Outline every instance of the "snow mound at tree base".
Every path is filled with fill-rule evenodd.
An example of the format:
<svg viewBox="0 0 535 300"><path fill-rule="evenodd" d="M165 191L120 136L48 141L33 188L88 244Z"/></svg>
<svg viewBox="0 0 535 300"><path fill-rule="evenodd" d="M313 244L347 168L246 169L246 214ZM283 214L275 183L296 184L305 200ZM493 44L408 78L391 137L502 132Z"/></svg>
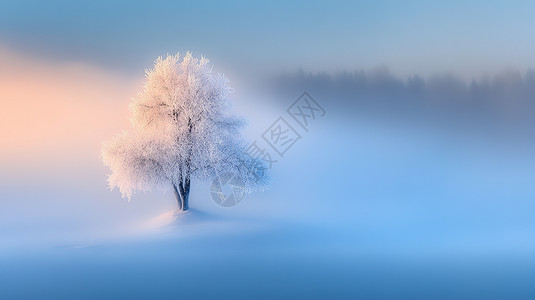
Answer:
<svg viewBox="0 0 535 300"><path fill-rule="evenodd" d="M193 209L190 209L186 211L181 211L176 209L168 212L164 213L159 216L154 218L148 222L149 228L162 228L178 226L183 225L191 225L206 222L213 221L219 218L201 211Z"/></svg>
<svg viewBox="0 0 535 300"><path fill-rule="evenodd" d="M146 237L160 239L171 239L193 237L204 237L212 235L216 235L223 236L228 234L233 235L240 235L265 230L265 224L260 220L227 216L215 215L194 209L185 211L172 210L141 224L141 230L138 230L136 235L139 237L145 236Z"/></svg>

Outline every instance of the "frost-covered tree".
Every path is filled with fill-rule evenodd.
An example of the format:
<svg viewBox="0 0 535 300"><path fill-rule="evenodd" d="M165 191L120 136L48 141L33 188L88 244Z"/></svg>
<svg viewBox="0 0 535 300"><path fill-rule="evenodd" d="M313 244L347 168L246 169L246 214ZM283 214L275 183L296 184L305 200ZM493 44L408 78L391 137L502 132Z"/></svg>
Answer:
<svg viewBox="0 0 535 300"><path fill-rule="evenodd" d="M231 172L241 180L246 191L261 190L267 182L266 169L262 161L253 158L246 154L239 130L243 125L243 121L229 114L230 107L229 94L232 90L228 84L228 80L223 74L215 74L207 58L195 58L188 52L181 61L179 54L156 59L154 69L146 71L146 79L143 89L132 101L130 107L133 132L123 132L104 144L102 151L103 162L112 170L108 180L110 188L118 187L123 196L129 199L137 191L144 191L154 188L173 189L178 205L178 209L184 211L189 209L188 198L192 179L208 180L224 172Z"/></svg>

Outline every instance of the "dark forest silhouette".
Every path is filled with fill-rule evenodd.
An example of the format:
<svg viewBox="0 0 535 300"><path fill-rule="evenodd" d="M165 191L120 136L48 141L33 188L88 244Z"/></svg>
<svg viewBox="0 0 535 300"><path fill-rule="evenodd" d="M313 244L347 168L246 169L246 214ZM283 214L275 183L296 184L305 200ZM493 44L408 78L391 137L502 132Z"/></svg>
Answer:
<svg viewBox="0 0 535 300"><path fill-rule="evenodd" d="M386 113L394 116L417 117L433 120L443 119L450 123L454 120L487 121L497 124L514 124L524 126L535 122L535 70L531 69L526 72L511 70L469 81L464 80L457 76L448 74L425 77L417 75L401 78L394 75L385 68L378 68L373 70L349 72L346 71L330 74L324 72L312 74L301 70L291 73L280 74L271 78L269 82L270 89L284 94L286 99L288 95L297 94L301 90L306 90L322 99L330 109L349 116L364 112Z"/></svg>

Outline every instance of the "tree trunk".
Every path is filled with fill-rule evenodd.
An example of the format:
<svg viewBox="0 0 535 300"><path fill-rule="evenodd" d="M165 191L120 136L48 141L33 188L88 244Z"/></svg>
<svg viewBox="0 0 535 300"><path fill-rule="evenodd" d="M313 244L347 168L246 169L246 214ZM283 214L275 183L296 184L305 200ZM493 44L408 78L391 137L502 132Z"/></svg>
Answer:
<svg viewBox="0 0 535 300"><path fill-rule="evenodd" d="M187 154L185 162L185 169L179 167L179 178L178 189L176 184L173 183L173 188L178 205L179 211L187 211L189 208L189 204L188 202L189 198L190 186L191 164L191 146ZM188 121L188 140L191 136L191 134L193 127L191 117Z"/></svg>
<svg viewBox="0 0 535 300"><path fill-rule="evenodd" d="M181 197L176 185L174 183L173 185L173 189L178 206L178 210L181 211L182 211L182 202Z"/></svg>
<svg viewBox="0 0 535 300"><path fill-rule="evenodd" d="M180 197L181 195L182 203L182 211L187 211L189 208L189 202L188 204L189 196L189 191L190 189L189 184L189 180L186 180L186 183L183 188Z"/></svg>
<svg viewBox="0 0 535 300"><path fill-rule="evenodd" d="M174 183L173 185L173 189L178 206L178 210L181 211L187 211L189 208L189 204L188 199L189 201L190 182L189 178L186 178L185 183L181 182L178 184L178 188Z"/></svg>

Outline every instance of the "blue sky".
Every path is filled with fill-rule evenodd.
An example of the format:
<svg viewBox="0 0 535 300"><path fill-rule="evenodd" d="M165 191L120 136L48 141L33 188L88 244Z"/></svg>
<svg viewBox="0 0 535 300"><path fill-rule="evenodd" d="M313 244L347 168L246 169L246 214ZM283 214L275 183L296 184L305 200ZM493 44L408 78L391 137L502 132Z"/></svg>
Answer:
<svg viewBox="0 0 535 300"><path fill-rule="evenodd" d="M0 12L0 46L6 47L48 59L75 60L127 70L137 70L147 67L157 55L191 50L196 54L204 54L221 64L258 71L303 68L310 70L364 69L383 65L400 74L447 72L470 76L488 72L492 73L507 68L527 69L535 64L535 39L530 31L535 27L535 3L528 1L344 1L337 2L285 1L266 1L252 3L248 1L190 1L182 3L169 1L93 1L89 2L53 1L10 1L2 4Z"/></svg>

